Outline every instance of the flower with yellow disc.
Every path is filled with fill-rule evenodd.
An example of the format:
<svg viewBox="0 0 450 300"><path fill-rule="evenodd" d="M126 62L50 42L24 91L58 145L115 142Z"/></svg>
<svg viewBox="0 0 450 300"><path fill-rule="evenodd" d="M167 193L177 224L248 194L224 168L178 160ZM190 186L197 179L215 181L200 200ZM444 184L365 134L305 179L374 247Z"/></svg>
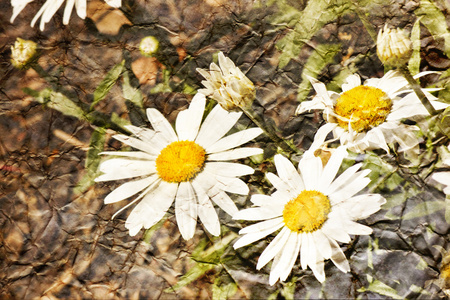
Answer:
<svg viewBox="0 0 450 300"><path fill-rule="evenodd" d="M263 195L253 195L251 200L255 207L242 210L234 215L234 219L257 221L262 221L244 228L239 233L244 235L234 244L234 248L238 248L248 245L265 237L280 229L280 231L262 253L258 260L257 269L260 269L273 259L269 278L269 282L272 286L279 280L284 281L289 275L300 254L300 266L305 270L309 266L316 278L321 282L325 281L324 260L329 259L343 272L349 272L350 268L347 259L337 242L347 243L351 240L350 235L371 235L372 229L354 221L365 218L379 210L385 199L377 194L366 194L354 196L367 186L370 180L367 176L370 170L358 171L362 163L354 165L343 172L339 177L335 178L343 160L347 154L346 148L342 146L335 150L324 167L320 157L316 157L307 151L299 163L298 172L290 161L279 153L274 159L278 176L272 173L267 173L267 178L277 190L271 196Z"/></svg>
<svg viewBox="0 0 450 300"><path fill-rule="evenodd" d="M248 195L249 187L237 177L254 173L253 169L246 165L225 161L243 158L262 153L263 149L248 147L236 148L260 135L263 131L258 128L247 129L225 136L238 120L242 113L228 112L216 105L201 124L205 108L206 97L198 92L188 108L178 114L175 125L176 131L157 109L147 109L147 115L154 130L132 126L126 126L136 137L115 134L114 138L140 151L119 151L105 152L101 154L119 157L104 161L99 168L103 174L96 178L97 182L127 179L132 181L124 183L105 197L105 204L114 203L138 195L128 206L139 201L128 217L125 226L133 237L143 228L148 229L161 220L174 201L177 224L184 239L190 239L194 235L198 218L209 232L216 236L220 234L220 223L212 201L231 216L239 210L226 192Z"/></svg>
<svg viewBox="0 0 450 300"><path fill-rule="evenodd" d="M342 145L346 145L349 150L360 153L366 150L381 148L389 152L388 143L399 143L399 151L406 151L410 153L418 151L418 139L414 133L420 129L414 125L408 125L400 122L404 119L422 115L429 115L427 110L413 91L408 89L408 82L397 71L389 71L381 78L370 78L362 85L360 77L356 74L350 75L342 86L342 94L327 90L325 84L313 78L309 78L317 94L312 100L301 103L297 110L297 114L316 109L321 110L327 123L319 129L316 134L314 143L323 143L329 133L333 132L334 139L339 140ZM435 89L422 89L435 109L439 110L447 107L449 105L438 101L430 92ZM415 78L429 74L429 72L418 73Z"/></svg>

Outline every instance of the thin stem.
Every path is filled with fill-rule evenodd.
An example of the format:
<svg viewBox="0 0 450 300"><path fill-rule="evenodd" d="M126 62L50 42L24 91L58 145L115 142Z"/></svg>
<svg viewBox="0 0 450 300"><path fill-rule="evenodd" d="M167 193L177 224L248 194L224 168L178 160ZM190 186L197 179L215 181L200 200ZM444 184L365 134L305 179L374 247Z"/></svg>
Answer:
<svg viewBox="0 0 450 300"><path fill-rule="evenodd" d="M297 148L280 137L274 132L273 128L269 128L261 117L254 113L251 109L247 108L241 107L242 110L249 119L256 125L263 130L264 133L274 142L285 152L289 154L301 154L299 149Z"/></svg>
<svg viewBox="0 0 450 300"><path fill-rule="evenodd" d="M424 93L419 85L415 79L414 79L409 70L406 66L403 66L399 68L402 73L407 81L414 91L417 96L430 114L430 115L434 116L438 113L431 104L431 103Z"/></svg>

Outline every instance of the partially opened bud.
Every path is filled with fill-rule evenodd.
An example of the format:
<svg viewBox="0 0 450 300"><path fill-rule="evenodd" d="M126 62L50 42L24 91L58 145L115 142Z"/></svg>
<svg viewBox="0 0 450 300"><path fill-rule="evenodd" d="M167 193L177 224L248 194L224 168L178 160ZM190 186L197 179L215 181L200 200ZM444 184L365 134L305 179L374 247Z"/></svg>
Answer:
<svg viewBox="0 0 450 300"><path fill-rule="evenodd" d="M198 91L210 97L218 102L225 110L236 110L239 108L246 108L250 107L255 98L255 88L253 84L233 62L232 60L224 56L224 55L221 51L218 56L219 60L219 67L215 63L211 63L209 71L197 68L197 70L206 80L202 81L202 84L207 88Z"/></svg>
<svg viewBox="0 0 450 300"><path fill-rule="evenodd" d="M18 68L23 68L35 58L37 51L37 45L35 42L28 40L24 40L20 38L16 39L14 46L11 46L11 61L14 66Z"/></svg>
<svg viewBox="0 0 450 300"><path fill-rule="evenodd" d="M139 47L140 52L145 56L149 57L154 55L157 51L159 47L159 41L153 36L147 36L141 40Z"/></svg>
<svg viewBox="0 0 450 300"><path fill-rule="evenodd" d="M393 66L398 67L404 65L408 61L411 56L412 50L411 46L411 42L404 30L398 29L389 29L386 24L383 31L383 28L379 31L377 39L377 54L379 58L384 64Z"/></svg>

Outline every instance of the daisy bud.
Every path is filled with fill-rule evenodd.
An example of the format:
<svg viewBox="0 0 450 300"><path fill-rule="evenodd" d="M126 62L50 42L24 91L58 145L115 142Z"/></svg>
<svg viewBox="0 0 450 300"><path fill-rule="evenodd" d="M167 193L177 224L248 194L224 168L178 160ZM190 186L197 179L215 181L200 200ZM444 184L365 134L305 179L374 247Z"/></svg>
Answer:
<svg viewBox="0 0 450 300"><path fill-rule="evenodd" d="M218 53L219 67L215 63L211 63L209 71L197 68L197 71L207 80L201 81L205 88L198 91L210 97L218 102L224 109L229 111L236 110L239 108L249 108L255 98L255 88L252 82L244 74L240 69L236 67L232 60L224 56L222 52Z"/></svg>
<svg viewBox="0 0 450 300"><path fill-rule="evenodd" d="M383 28L379 31L377 39L377 54L380 60L385 64L398 67L404 65L408 61L411 56L412 51L411 46L411 42L404 30L398 29L389 29L386 24L383 31Z"/></svg>
<svg viewBox="0 0 450 300"><path fill-rule="evenodd" d="M153 56L158 50L159 46L159 41L153 36L147 36L141 40L139 47L139 49L142 54L143 55L149 57Z"/></svg>
<svg viewBox="0 0 450 300"><path fill-rule="evenodd" d="M14 66L18 68L23 68L29 63L30 63L35 56L37 52L37 45L35 42L28 40L24 40L18 37L15 42L14 46L11 46L11 61Z"/></svg>

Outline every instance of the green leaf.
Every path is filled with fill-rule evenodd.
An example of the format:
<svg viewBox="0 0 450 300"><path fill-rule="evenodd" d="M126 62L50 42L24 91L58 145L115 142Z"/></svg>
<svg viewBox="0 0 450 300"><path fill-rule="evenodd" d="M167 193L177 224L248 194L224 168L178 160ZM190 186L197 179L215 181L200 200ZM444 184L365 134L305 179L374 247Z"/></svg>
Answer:
<svg viewBox="0 0 450 300"><path fill-rule="evenodd" d="M106 139L106 130L103 128L96 128L92 134L90 142L89 149L87 153L85 163L86 173L74 189L75 195L83 192L94 183L94 179L98 176L98 167L100 163L101 159L100 152L104 151L104 147Z"/></svg>
<svg viewBox="0 0 450 300"><path fill-rule="evenodd" d="M417 205L410 211L404 215L403 215L402 219L405 220L409 220L414 218L421 217L428 215L430 215L438 211L446 209L445 208L445 202L436 200L437 201L425 201Z"/></svg>
<svg viewBox="0 0 450 300"><path fill-rule="evenodd" d="M377 280L372 280L367 288L363 287L357 290L358 292L362 292L369 291L377 293L381 295L389 297L393 299L402 299L404 298L398 295L396 290L382 282Z"/></svg>
<svg viewBox="0 0 450 300"><path fill-rule="evenodd" d="M238 289L236 283L232 282L227 283L223 283L221 277L216 278L216 279L212 288L212 299L215 300L224 300L232 298L236 293Z"/></svg>
<svg viewBox="0 0 450 300"><path fill-rule="evenodd" d="M445 44L445 54L450 58L450 33L448 30L445 16L433 2L429 0L421 0L418 8L414 12L418 18L421 18L420 21L428 29L435 39L444 38Z"/></svg>
<svg viewBox="0 0 450 300"><path fill-rule="evenodd" d="M408 68L412 75L415 75L419 73L420 69L420 50L421 46L420 35L420 22L421 18L418 18L415 23L412 29L411 33L411 37L412 47L413 51L410 59L408 64Z"/></svg>
<svg viewBox="0 0 450 300"><path fill-rule="evenodd" d="M288 64L291 59L298 56L304 44L308 42L324 25L336 19L350 9L350 6L348 2L343 0L311 0L297 18L298 21L295 25L294 29L276 44L278 48L282 53L279 60L279 67L282 68Z"/></svg>
<svg viewBox="0 0 450 300"><path fill-rule="evenodd" d="M165 69L164 71L163 69L163 83L160 83L153 87L150 92L153 93L169 93L173 91L172 87L170 85L170 70Z"/></svg>
<svg viewBox="0 0 450 300"><path fill-rule="evenodd" d="M129 72L125 71L122 76L123 78L122 88L124 99L128 100L134 104L138 107L143 108L143 98L142 94L139 89L136 88L131 85L130 81Z"/></svg>
<svg viewBox="0 0 450 300"><path fill-rule="evenodd" d="M122 62L114 66L107 74L96 89L94 93L94 98L90 108L92 111L96 104L97 104L104 99L107 94L108 93L119 78L124 70L125 60L122 61Z"/></svg>
<svg viewBox="0 0 450 300"><path fill-rule="evenodd" d="M34 97L36 101L45 105L50 108L57 110L66 115L75 117L81 120L86 120L86 113L75 103L67 97L61 93L52 90L48 88L41 91L36 91L26 87L23 91L28 94Z"/></svg>
<svg viewBox="0 0 450 300"><path fill-rule="evenodd" d="M309 57L304 66L302 74L302 81L298 89L298 93L297 100L301 102L301 101L305 100L311 88L311 84L307 77L307 75L316 79L321 72L328 64L332 63L335 56L341 49L341 44L320 44L315 48L313 53Z"/></svg>
<svg viewBox="0 0 450 300"><path fill-rule="evenodd" d="M216 266L215 264L205 263L198 263L184 275L182 276L178 282L174 285L164 290L164 292L168 293L176 291L192 282L204 274L208 271L212 269Z"/></svg>

